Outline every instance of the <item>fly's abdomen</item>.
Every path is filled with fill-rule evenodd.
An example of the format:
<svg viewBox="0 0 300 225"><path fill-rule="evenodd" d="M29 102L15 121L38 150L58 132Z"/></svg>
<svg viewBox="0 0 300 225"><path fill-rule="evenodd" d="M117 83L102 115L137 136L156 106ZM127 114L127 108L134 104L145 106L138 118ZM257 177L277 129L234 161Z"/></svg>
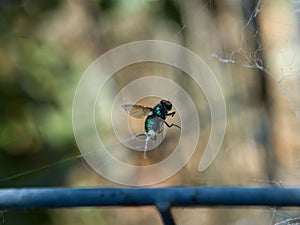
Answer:
<svg viewBox="0 0 300 225"><path fill-rule="evenodd" d="M145 132L147 133L151 130L155 132L156 133L161 133L161 132L163 128L163 119L159 117L154 117L148 116L145 121Z"/></svg>
<svg viewBox="0 0 300 225"><path fill-rule="evenodd" d="M155 122L152 117L147 117L145 121L145 132L148 133L151 129L152 131L155 125Z"/></svg>

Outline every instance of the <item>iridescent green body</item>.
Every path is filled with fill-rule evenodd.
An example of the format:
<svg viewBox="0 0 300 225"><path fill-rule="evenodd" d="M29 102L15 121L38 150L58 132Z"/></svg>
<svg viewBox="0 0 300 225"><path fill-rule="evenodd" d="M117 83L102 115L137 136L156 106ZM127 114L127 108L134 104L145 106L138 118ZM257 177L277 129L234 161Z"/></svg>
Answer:
<svg viewBox="0 0 300 225"><path fill-rule="evenodd" d="M168 112L165 106L161 103L158 103L153 109L151 115L148 116L145 121L145 132L147 133L151 130L155 131L156 133L160 129L162 124L161 124L166 118L166 116Z"/></svg>
<svg viewBox="0 0 300 225"><path fill-rule="evenodd" d="M175 112L169 112L172 108L172 104L170 101L166 100L161 100L159 104L158 104L153 108L140 105L130 104L125 104L121 106L128 114L134 117L139 119L143 118L147 116L144 127L145 129L145 135L153 137L157 134L161 133L163 129L163 124L165 124L169 127L175 126L181 129L181 127L175 124L173 124L169 125L165 120L166 120L167 116L174 116Z"/></svg>
<svg viewBox="0 0 300 225"><path fill-rule="evenodd" d="M170 101L166 100L161 100L159 104L157 104L154 108L148 107L142 105L130 104L124 104L120 106L130 115L134 117L139 119L143 118L147 116L144 127L145 129L145 133L136 135L136 137L141 136L145 136L144 158L146 158L146 153L148 149L148 141L151 139L156 140L156 136L157 134L161 134L163 130L164 124L169 128L174 126L180 129L181 129L181 127L175 124L170 125L165 121L168 115L173 117L175 115L175 111L173 112L168 112L172 110L172 104Z"/></svg>

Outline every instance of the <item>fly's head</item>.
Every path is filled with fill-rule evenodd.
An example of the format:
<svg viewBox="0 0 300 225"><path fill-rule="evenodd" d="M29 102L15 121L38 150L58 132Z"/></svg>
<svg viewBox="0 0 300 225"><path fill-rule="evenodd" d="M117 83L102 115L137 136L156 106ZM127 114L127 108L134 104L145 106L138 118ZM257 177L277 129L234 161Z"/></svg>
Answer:
<svg viewBox="0 0 300 225"><path fill-rule="evenodd" d="M166 100L161 100L161 102L160 103L164 106L167 111L171 111L172 109L172 103L170 101Z"/></svg>

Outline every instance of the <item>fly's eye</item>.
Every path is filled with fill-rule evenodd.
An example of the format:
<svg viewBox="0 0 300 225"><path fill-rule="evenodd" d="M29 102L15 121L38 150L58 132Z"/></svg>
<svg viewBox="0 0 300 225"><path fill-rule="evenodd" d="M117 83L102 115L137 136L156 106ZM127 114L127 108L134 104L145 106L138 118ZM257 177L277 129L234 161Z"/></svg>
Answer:
<svg viewBox="0 0 300 225"><path fill-rule="evenodd" d="M167 105L166 104L166 108L169 112L172 108L172 105L169 101Z"/></svg>

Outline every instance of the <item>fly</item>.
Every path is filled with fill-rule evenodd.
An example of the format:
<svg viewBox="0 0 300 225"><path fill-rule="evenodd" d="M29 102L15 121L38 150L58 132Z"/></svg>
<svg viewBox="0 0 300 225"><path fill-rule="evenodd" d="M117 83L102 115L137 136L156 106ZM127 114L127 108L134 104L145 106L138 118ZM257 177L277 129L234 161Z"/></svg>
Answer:
<svg viewBox="0 0 300 225"><path fill-rule="evenodd" d="M171 112L172 108L172 104L170 101L166 100L161 100L159 104L158 103L154 108L148 107L142 105L128 104L124 104L120 106L127 112L127 113L133 117L141 119L145 117L146 117L145 123L144 125L145 133L136 135L136 137L141 136L146 136L145 146L144 151L144 158L146 158L147 145L149 140L151 139L156 140L156 136L157 134L161 134L163 130L163 124L165 124L169 128L174 126L180 129L181 129L181 127L175 124L169 124L165 121L168 116L174 116L176 112L175 111Z"/></svg>

